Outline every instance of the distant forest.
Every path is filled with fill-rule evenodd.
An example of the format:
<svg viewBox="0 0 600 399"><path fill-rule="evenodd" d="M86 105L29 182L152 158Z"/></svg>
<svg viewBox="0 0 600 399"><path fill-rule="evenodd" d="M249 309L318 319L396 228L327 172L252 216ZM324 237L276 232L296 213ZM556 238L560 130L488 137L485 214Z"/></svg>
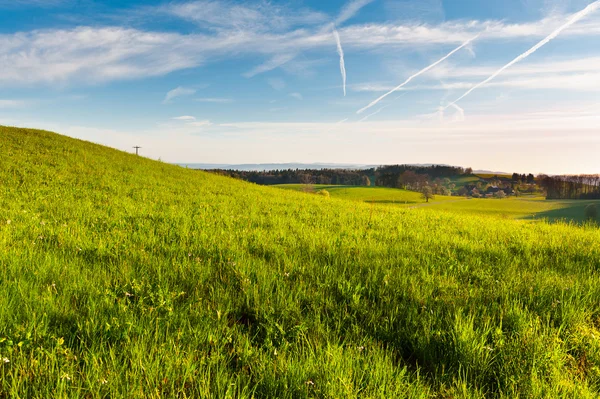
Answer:
<svg viewBox="0 0 600 399"><path fill-rule="evenodd" d="M600 175L575 175L555 176L539 175L538 180L545 191L547 199L600 199Z"/></svg>
<svg viewBox="0 0 600 399"><path fill-rule="evenodd" d="M429 181L440 178L450 177L472 173L471 169L465 169L461 167L443 166L436 165L430 166L396 165L357 170L341 169L324 169L320 170L296 169L262 171L212 170L217 173L263 185L288 184L323 184L365 186L373 185L393 188L400 187L405 188L406 185L416 185L425 184ZM408 172L406 182L402 183L402 176Z"/></svg>

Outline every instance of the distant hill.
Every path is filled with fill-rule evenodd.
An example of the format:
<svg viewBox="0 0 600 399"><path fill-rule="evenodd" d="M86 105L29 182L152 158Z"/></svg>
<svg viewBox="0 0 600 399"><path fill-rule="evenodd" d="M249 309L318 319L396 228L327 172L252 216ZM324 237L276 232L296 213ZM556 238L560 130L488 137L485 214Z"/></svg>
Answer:
<svg viewBox="0 0 600 399"><path fill-rule="evenodd" d="M499 171L481 170L474 170L473 173L476 174L482 174L501 175L511 175L512 173L503 172Z"/></svg>

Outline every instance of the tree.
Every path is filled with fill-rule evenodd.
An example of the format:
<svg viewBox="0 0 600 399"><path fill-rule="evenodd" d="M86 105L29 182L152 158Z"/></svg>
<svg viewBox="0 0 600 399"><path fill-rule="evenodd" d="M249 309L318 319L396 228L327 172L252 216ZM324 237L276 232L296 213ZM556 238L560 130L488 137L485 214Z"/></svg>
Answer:
<svg viewBox="0 0 600 399"><path fill-rule="evenodd" d="M434 199L434 196L433 191L431 187L427 185L426 185L422 187L421 192L421 197L427 201L425 202L429 202L430 199Z"/></svg>
<svg viewBox="0 0 600 399"><path fill-rule="evenodd" d="M469 168L466 168L465 173L467 175L472 175L473 173L473 169L471 167L467 167Z"/></svg>
<svg viewBox="0 0 600 399"><path fill-rule="evenodd" d="M365 186L371 186L371 182L368 176L364 175L363 177L362 175L362 185Z"/></svg>
<svg viewBox="0 0 600 399"><path fill-rule="evenodd" d="M598 217L598 211L596 205L597 204L591 204L586 206L584 211L585 213L585 218L588 220L592 221L596 221Z"/></svg>
<svg viewBox="0 0 600 399"><path fill-rule="evenodd" d="M506 198L506 194L505 191L501 190L499 190L499 191L495 193L495 195L496 197L501 199Z"/></svg>
<svg viewBox="0 0 600 399"><path fill-rule="evenodd" d="M458 193L459 196L468 196L469 193L467 188L463 186L463 187L460 188L457 193Z"/></svg>

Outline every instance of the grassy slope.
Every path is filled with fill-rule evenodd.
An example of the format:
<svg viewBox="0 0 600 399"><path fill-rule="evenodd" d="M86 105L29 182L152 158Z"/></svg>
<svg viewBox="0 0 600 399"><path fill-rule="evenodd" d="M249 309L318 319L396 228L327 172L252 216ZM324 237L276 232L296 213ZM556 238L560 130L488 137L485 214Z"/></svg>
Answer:
<svg viewBox="0 0 600 399"><path fill-rule="evenodd" d="M331 196L336 198L374 203L404 205L412 206L425 203L420 194L416 192L404 190L380 187L339 186L331 185L314 185L314 190L327 190ZM287 184L285 185L276 185L275 187L302 192L305 186L300 184ZM436 201L459 200L463 198L445 196L435 196Z"/></svg>
<svg viewBox="0 0 600 399"><path fill-rule="evenodd" d="M597 397L600 381L600 303L600 233L596 228L509 221L494 223L485 217L445 214L426 209L409 210L326 198L254 185L156 162L48 133L0 127L0 361L0 397L251 397L447 397Z"/></svg>

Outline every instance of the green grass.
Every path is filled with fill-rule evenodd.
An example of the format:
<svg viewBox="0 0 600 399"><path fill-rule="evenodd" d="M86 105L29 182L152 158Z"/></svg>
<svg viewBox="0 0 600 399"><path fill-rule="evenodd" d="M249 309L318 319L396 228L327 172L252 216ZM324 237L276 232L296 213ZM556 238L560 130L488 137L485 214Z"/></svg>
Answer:
<svg viewBox="0 0 600 399"><path fill-rule="evenodd" d="M342 199L379 204L391 204L403 206L414 206L418 204L423 204L427 201L421 198L421 194L416 192L405 190L381 187L342 186L336 185L314 185L314 191L325 190L329 192L332 197ZM303 191L306 186L299 184L286 184L273 186L284 189L298 191ZM435 195L435 201L461 200L463 198Z"/></svg>
<svg viewBox="0 0 600 399"><path fill-rule="evenodd" d="M443 210L465 214L477 214L502 217L507 218L537 220L547 220L551 222L564 221L568 222L585 223L585 217L584 209L589 204L594 203L600 206L600 201L551 200L545 200L541 197L535 198L517 198L512 197L504 199L471 199L464 201L448 203L432 203L436 210Z"/></svg>
<svg viewBox="0 0 600 399"><path fill-rule="evenodd" d="M429 207L433 210L440 210L464 214L482 215L506 218L556 222L560 221L580 223L586 223L584 209L588 204L595 203L600 207L600 201L556 200L547 200L538 196L509 197L504 199L467 199L463 197L437 196L427 204L421 197L420 193L405 190L377 187L338 186L334 185L314 185L314 191L326 190L335 198L379 204L387 204L401 207L414 208ZM276 187L297 191L303 191L306 186L300 184L277 185Z"/></svg>
<svg viewBox="0 0 600 399"><path fill-rule="evenodd" d="M455 184L456 184L457 188L464 186L468 184L475 184L480 181L481 181L481 178L477 175L460 175L462 176L457 176L450 178L451 182Z"/></svg>
<svg viewBox="0 0 600 399"><path fill-rule="evenodd" d="M161 163L45 132L0 127L0 398L156 398L160 397L385 398L597 398L600 390L600 233L597 227L525 222L438 211L432 207L409 209L330 198L265 187Z"/></svg>

